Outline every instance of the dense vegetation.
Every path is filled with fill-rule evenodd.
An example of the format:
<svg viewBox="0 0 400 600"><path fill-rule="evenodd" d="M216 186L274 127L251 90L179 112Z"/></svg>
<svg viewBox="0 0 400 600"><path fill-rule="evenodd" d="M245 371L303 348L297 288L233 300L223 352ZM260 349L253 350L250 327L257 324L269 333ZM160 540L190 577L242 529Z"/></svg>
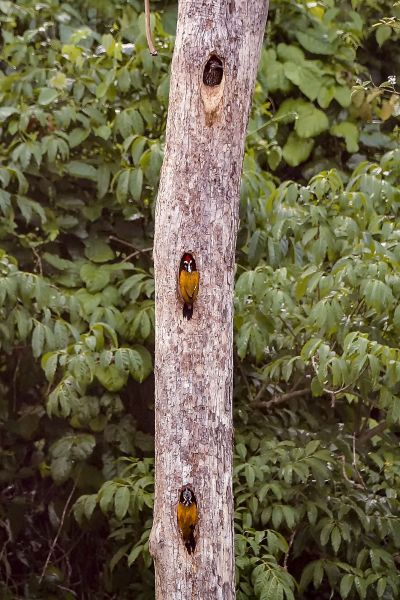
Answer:
<svg viewBox="0 0 400 600"><path fill-rule="evenodd" d="M400 347L400 162L399 31L400 5L386 0L273 0L249 127L243 177L235 307L235 475L237 583L239 600L338 599L394 600L400 596ZM0 1L0 423L3 443L0 452L0 594L3 599L154 598L153 573L148 547L153 495L153 392L154 290L151 256L154 206L162 154L177 6L154 0L153 24L160 53L156 60L149 55L145 41L141 0Z"/></svg>

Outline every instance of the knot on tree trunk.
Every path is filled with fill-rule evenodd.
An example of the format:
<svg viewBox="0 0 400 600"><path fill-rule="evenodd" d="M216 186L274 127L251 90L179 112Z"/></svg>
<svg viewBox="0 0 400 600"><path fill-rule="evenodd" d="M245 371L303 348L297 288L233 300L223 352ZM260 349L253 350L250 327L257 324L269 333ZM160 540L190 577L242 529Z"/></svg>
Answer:
<svg viewBox="0 0 400 600"><path fill-rule="evenodd" d="M153 524L149 538L149 550L152 557L156 560L162 553L164 543L163 539L161 522L153 521Z"/></svg>

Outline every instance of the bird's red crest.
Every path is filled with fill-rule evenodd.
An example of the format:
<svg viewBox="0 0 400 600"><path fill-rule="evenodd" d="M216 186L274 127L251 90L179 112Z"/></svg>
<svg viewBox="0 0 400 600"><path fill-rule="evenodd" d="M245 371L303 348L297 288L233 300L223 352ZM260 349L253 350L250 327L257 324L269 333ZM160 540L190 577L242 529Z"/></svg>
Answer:
<svg viewBox="0 0 400 600"><path fill-rule="evenodd" d="M181 259L180 265L180 269L182 270L191 271L196 271L197 269L195 260L192 254L188 253L184 253ZM190 264L190 268L188 268L189 266Z"/></svg>

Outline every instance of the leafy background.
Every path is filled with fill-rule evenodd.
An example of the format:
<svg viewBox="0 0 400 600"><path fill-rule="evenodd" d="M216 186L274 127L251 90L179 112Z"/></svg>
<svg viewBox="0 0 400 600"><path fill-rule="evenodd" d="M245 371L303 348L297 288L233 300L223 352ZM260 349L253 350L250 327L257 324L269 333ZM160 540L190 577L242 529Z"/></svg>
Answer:
<svg viewBox="0 0 400 600"><path fill-rule="evenodd" d="M249 127L243 176L235 303L235 470L237 599L395 599L399 597L400 527L399 515L400 351L400 237L399 62L400 5L386 0L326 0L322 2L272 1ZM153 379L154 309L152 261L153 210L163 152L170 65L176 19L176 4L153 1L152 23L160 56L150 57L145 40L142 2L136 0L0 1L0 419L2 438L0 457L0 594L3 599L154 598L153 569L148 547L153 497Z"/></svg>

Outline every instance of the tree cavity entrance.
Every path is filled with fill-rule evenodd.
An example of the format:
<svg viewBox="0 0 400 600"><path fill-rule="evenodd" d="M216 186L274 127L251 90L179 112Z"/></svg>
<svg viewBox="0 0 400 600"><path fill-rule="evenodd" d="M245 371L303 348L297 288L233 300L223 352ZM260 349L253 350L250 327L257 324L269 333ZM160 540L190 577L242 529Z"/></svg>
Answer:
<svg viewBox="0 0 400 600"><path fill-rule="evenodd" d="M206 64L203 71L203 84L209 87L214 87L220 85L222 81L224 72L223 62L216 54L211 55Z"/></svg>
<svg viewBox="0 0 400 600"><path fill-rule="evenodd" d="M198 519L197 500L191 485L184 485L179 491L179 498L177 510L177 521L182 539L188 554L193 554L196 546L195 531Z"/></svg>

